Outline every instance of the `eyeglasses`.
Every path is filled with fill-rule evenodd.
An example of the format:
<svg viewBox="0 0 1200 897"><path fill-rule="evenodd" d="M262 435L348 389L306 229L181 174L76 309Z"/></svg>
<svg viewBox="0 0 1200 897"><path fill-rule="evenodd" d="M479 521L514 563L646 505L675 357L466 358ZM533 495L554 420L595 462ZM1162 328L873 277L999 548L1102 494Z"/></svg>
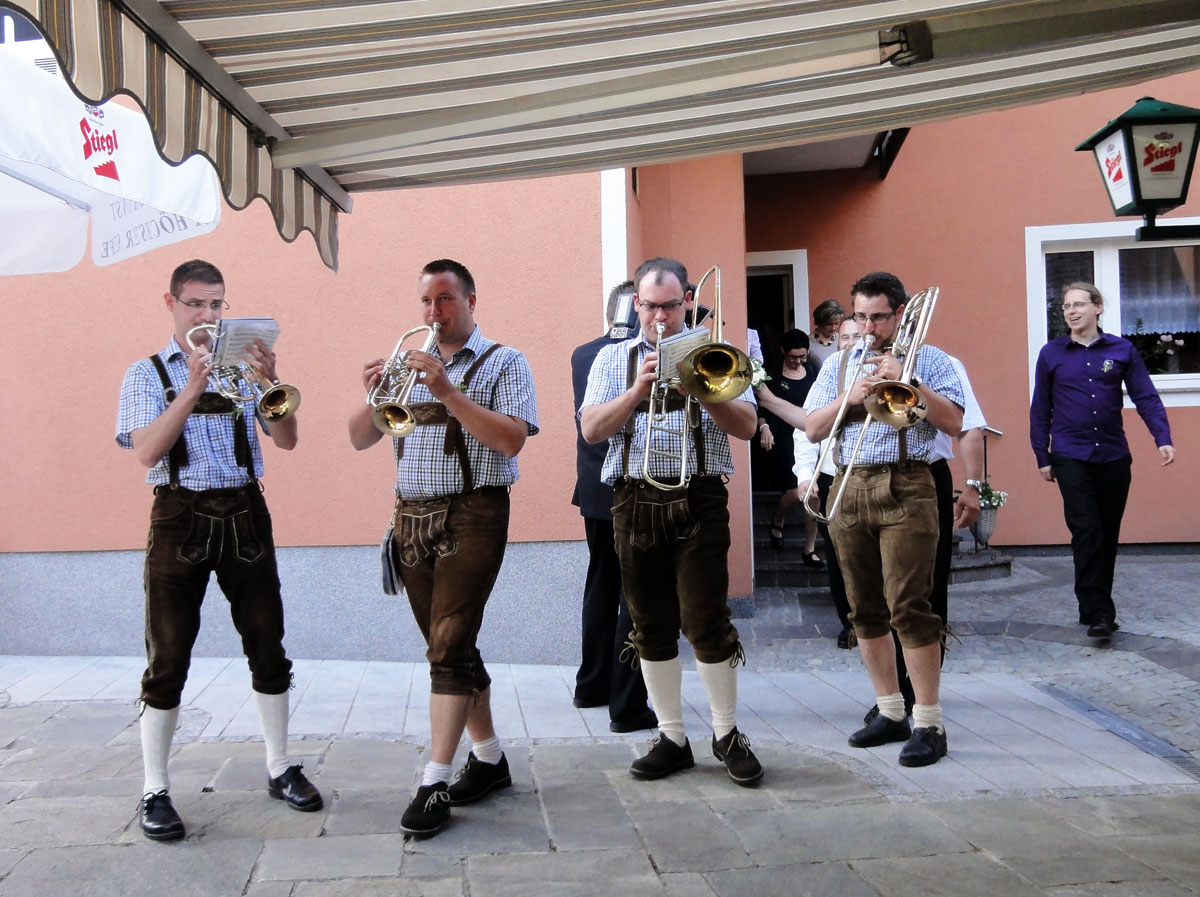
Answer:
<svg viewBox="0 0 1200 897"><path fill-rule="evenodd" d="M1076 301L1078 302L1063 303L1062 308L1064 311L1085 309L1096 304L1090 301Z"/></svg>
<svg viewBox="0 0 1200 897"><path fill-rule="evenodd" d="M659 304L642 301L638 302L639 308L643 311L650 313L654 313L660 310L666 312L672 312L680 308L684 303L684 299L679 299Z"/></svg>
<svg viewBox="0 0 1200 897"><path fill-rule="evenodd" d="M193 299L187 300L179 299L178 301L183 305L193 310L201 309L206 307L214 311L230 308L228 303L223 299L208 301L209 300Z"/></svg>
<svg viewBox="0 0 1200 897"><path fill-rule="evenodd" d="M852 317L855 322L861 324L865 323L869 320L873 325L879 325L895 316L895 310L887 313L877 313L869 315L862 313L855 313Z"/></svg>

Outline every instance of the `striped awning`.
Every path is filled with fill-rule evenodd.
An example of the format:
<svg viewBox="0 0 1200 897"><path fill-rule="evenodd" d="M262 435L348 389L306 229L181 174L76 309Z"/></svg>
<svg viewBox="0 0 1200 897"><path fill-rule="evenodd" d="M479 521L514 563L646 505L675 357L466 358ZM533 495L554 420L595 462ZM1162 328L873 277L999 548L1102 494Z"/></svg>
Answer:
<svg viewBox="0 0 1200 897"><path fill-rule="evenodd" d="M337 266L337 211L349 211L354 191L483 181L644 164L785 146L868 133L1137 82L1200 67L1200 0L592 0L0 0L36 19L82 96L95 102L123 90L141 100L165 157L173 162L201 152L215 163L229 204L238 208L264 196L285 240L310 230L327 265Z"/></svg>

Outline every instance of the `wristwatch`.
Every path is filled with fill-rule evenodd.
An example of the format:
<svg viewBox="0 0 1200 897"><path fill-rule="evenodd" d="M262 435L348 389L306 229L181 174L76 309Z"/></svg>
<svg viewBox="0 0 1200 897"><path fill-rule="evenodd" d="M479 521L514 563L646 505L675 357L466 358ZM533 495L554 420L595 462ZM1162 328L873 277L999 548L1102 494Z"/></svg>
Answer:
<svg viewBox="0 0 1200 897"><path fill-rule="evenodd" d="M975 479L968 479L964 481L966 486L970 486L975 488L977 492L981 492L983 483L979 480Z"/></svg>

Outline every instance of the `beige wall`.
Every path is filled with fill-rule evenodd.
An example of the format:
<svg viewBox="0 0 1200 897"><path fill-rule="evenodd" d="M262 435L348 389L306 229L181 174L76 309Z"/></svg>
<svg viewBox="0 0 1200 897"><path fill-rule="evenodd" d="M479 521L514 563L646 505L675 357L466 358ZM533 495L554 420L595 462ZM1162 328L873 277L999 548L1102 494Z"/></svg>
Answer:
<svg viewBox="0 0 1200 897"><path fill-rule="evenodd" d="M239 213L227 209L217 232L101 270L86 261L66 274L0 278L0 292L7 318L0 364L4 509L0 519L0 551L64 551L136 548L144 544L150 493L138 462L112 441L120 383L128 364L164 347L173 329L161 297L175 263L198 256L216 263L226 276L230 316L273 316L281 322L280 374L303 391L300 446L291 454L266 446L266 486L280 545L369 544L378 540L390 510L394 467L387 443L357 454L346 437L346 419L364 395L360 374L364 360L389 353L401 332L420 323L415 289L420 266L435 256L457 257L473 271L478 287L477 320L486 334L526 352L536 377L542 433L528 441L520 457L521 478L514 491L512 535L519 541L582 539L581 518L569 502L574 480L574 435L569 368L570 349L594 331L605 286L600 283L599 175L593 174L500 184L359 195L354 213L340 218L341 268L336 276L322 266L307 234L291 245L281 242L262 201Z"/></svg>
<svg viewBox="0 0 1200 897"><path fill-rule="evenodd" d="M1062 543L1068 540L1057 489L1038 476L1028 440L1029 365L1027 343L1025 228L1030 226L1112 221L1113 215L1091 155L1072 151L1076 144L1145 95L1193 106L1200 106L1200 73L1052 103L914 128L886 180L880 181L875 170L749 178L746 192L747 250L807 249L811 304L830 298L845 299L850 283L871 269L892 270L913 290L940 284L941 296L929 341L963 358L989 422L1006 435L988 442L992 484L1010 493L1010 505L1000 514L994 540L998 544ZM1194 512L1200 493L1195 472L1200 408L1168 408L1179 463L1160 470L1153 442L1135 412L1126 412L1126 427L1134 457L1134 484L1122 534L1124 542L1189 541L1200 539L1200 520ZM1190 201L1171 216L1200 215L1200 186L1193 182Z"/></svg>

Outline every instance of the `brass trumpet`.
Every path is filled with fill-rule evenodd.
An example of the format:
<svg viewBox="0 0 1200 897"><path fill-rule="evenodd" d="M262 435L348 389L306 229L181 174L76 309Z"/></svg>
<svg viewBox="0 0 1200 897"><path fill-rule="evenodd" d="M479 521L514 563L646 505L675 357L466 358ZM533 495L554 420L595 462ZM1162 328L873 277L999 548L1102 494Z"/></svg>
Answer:
<svg viewBox="0 0 1200 897"><path fill-rule="evenodd" d="M659 348L657 379L648 398L647 426L642 475L644 480L661 489L676 489L686 487L691 475L687 470L687 430L698 414L695 403L709 404L726 402L734 399L751 386L752 368L748 355L732 345L722 341L722 314L720 268L715 265L706 271L696 286L693 301L697 302L702 288L711 276L715 276L715 297L712 315L714 322L712 334L709 340L688 352L679 363L677 376L672 376L662 368L662 354ZM650 474L650 460L654 456L677 459L680 473L676 483L660 482ZM675 428L666 423L666 399L670 392L680 387L687 395L682 426ZM665 434L671 440L669 449L654 448L651 443L654 431ZM658 321L656 347L660 348L665 325Z"/></svg>
<svg viewBox="0 0 1200 897"><path fill-rule="evenodd" d="M408 330L401 336L380 375L380 380L367 392L366 403L373 408L372 415L373 424L385 435L400 438L410 435L416 427L416 418L409 404L412 390L416 382L413 371L406 364L407 351L402 349L404 344L411 336L426 330L429 334L420 351L428 353L434 346L441 324L436 322L431 325L422 325Z"/></svg>
<svg viewBox="0 0 1200 897"><path fill-rule="evenodd" d="M919 391L911 382L919 351L924 342L940 289L934 285L907 299L904 312L898 324L891 348L892 355L903 361L900 379L878 381L871 386L864 401L865 410L870 417L863 425L842 474L842 482L826 515L818 512L810 501L816 495L817 479L815 473L802 500L805 510L815 519L824 523L830 523L836 515L849 480L849 475L856 462L868 430L874 423L884 423L898 430L913 426L925 418L927 411L926 404ZM831 450L840 443L837 436L844 426L851 391L847 388L815 470L819 472ZM863 336L851 352L861 349L862 355L850 378L850 385L860 378L870 360L868 354L873 337Z"/></svg>
<svg viewBox="0 0 1200 897"><path fill-rule="evenodd" d="M253 402L259 415L267 422L280 422L291 418L300 407L301 395L297 388L289 384L282 384L277 380L270 380L250 362L243 362L235 365L214 365L210 371L210 377L216 387L216 392L226 398L239 403ZM200 331L208 332L214 345L221 330L221 324L202 324L190 329L184 336L192 351L198 347L192 335Z"/></svg>

